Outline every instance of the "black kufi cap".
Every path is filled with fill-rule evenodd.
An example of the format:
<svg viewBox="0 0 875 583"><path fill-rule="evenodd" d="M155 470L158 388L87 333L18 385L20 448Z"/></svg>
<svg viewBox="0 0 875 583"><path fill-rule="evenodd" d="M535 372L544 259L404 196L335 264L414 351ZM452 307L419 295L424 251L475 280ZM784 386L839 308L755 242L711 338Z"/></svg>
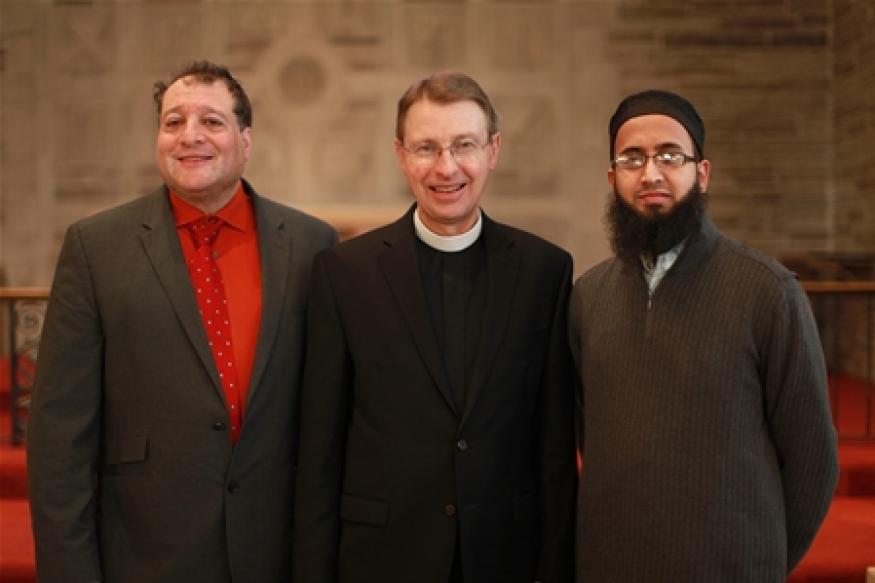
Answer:
<svg viewBox="0 0 875 583"><path fill-rule="evenodd" d="M615 141L618 130L628 120L635 117L651 114L659 114L669 116L682 124L691 137L696 150L695 154L700 160L703 156L703 151L705 135L704 123L691 103L679 95L667 91L657 90L647 90L627 97L620 103L609 124L611 158L613 158Z"/></svg>

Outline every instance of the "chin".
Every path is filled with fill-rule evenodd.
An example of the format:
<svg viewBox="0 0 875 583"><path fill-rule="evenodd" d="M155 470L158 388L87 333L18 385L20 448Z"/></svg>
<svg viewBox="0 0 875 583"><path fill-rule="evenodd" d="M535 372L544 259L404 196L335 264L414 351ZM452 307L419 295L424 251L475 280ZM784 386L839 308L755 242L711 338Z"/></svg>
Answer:
<svg viewBox="0 0 875 583"><path fill-rule="evenodd" d="M657 206L646 206L642 209L639 209L639 213L642 217L651 219L669 215L673 207L666 205L659 205Z"/></svg>

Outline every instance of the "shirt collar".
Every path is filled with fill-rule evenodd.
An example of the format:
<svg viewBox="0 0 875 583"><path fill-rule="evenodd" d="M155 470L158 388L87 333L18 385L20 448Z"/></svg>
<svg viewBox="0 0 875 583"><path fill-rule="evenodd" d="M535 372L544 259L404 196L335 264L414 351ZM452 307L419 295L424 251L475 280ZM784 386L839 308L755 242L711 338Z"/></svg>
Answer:
<svg viewBox="0 0 875 583"><path fill-rule="evenodd" d="M446 252L457 252L465 250L476 242L482 231L482 213L478 210L478 217L473 227L466 232L461 234L448 236L436 234L427 227L422 221L417 208L414 212L414 226L417 237L427 245L436 250Z"/></svg>
<svg viewBox="0 0 875 583"><path fill-rule="evenodd" d="M685 247L686 238L671 249L657 256L656 261L652 261L647 255L642 255L641 260L644 270L650 272L655 270L666 271L672 266Z"/></svg>
<svg viewBox="0 0 875 583"><path fill-rule="evenodd" d="M241 181L231 199L224 207L214 214L228 225L239 231L246 233L255 229L255 223L254 214L250 198L245 192ZM176 227L183 227L207 214L195 207L171 190L170 195L170 202L175 221Z"/></svg>
<svg viewBox="0 0 875 583"><path fill-rule="evenodd" d="M661 280L674 264L683 250L686 244L686 239L668 251L659 255L654 263L646 254L641 256L644 276L651 294L655 291Z"/></svg>

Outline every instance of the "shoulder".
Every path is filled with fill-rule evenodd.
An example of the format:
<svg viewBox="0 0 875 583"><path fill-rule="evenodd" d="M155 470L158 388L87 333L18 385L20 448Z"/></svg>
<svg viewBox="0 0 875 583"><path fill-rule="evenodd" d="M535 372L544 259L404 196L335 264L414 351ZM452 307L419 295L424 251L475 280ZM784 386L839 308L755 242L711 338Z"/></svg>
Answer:
<svg viewBox="0 0 875 583"><path fill-rule="evenodd" d="M522 252L524 256L539 261L554 261L562 263L571 262L571 256L566 250L551 242L539 236L517 227L512 226L487 218L483 233L487 237L493 236L505 238L508 243Z"/></svg>
<svg viewBox="0 0 875 583"><path fill-rule="evenodd" d="M94 232L109 231L120 228L127 228L132 225L141 225L149 209L165 204L170 205L166 201L166 192L163 188L149 194L140 196L122 204L103 210L74 222L70 228L84 232Z"/></svg>
<svg viewBox="0 0 875 583"><path fill-rule="evenodd" d="M290 226L294 233L303 233L309 236L318 237L334 237L335 229L325 221L299 210L265 197L252 191L252 198L257 217L262 216L281 221Z"/></svg>
<svg viewBox="0 0 875 583"><path fill-rule="evenodd" d="M298 228L312 229L316 231L325 232L335 230L328 223L314 216L294 208L259 195L254 201L256 205L261 207L265 213L278 217Z"/></svg>
<svg viewBox="0 0 875 583"><path fill-rule="evenodd" d="M738 285L748 284L758 287L767 287L777 289L799 288L796 274L789 270L775 259L741 242L724 235L719 234L715 250L714 259L721 271L725 270L726 276L732 279Z"/></svg>
<svg viewBox="0 0 875 583"><path fill-rule="evenodd" d="M623 267L632 271L632 266L625 265L618 257L612 257L602 261L591 267L580 276L576 281L574 285L574 290L575 294L581 294L591 289L597 289L602 287L610 276L621 271Z"/></svg>
<svg viewBox="0 0 875 583"><path fill-rule="evenodd" d="M611 257L600 262L586 270L574 283L570 299L573 313L579 314L583 311L591 312L597 306L606 301L612 301L625 291L633 289L632 285L641 277L635 267L624 262L616 257Z"/></svg>
<svg viewBox="0 0 875 583"><path fill-rule="evenodd" d="M412 223L408 225L406 220L407 214L391 223L378 227L342 242L326 252L341 259L359 260L366 257L375 257L395 247L411 243L414 238Z"/></svg>
<svg viewBox="0 0 875 583"><path fill-rule="evenodd" d="M611 257L602 261L586 270L575 282L572 289L570 299L570 319L579 327L581 322L601 313L607 313L604 309L605 303L612 304L617 298L625 295L630 290L635 289L634 285L640 278L639 272L632 266L615 257Z"/></svg>

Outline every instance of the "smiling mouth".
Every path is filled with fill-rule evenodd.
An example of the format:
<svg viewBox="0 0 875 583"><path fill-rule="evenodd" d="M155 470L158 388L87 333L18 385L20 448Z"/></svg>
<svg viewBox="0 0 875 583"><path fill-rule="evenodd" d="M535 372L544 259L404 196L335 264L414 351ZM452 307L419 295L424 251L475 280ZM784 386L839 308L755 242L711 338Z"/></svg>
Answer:
<svg viewBox="0 0 875 583"><path fill-rule="evenodd" d="M178 156L176 159L180 162L197 162L208 161L212 159L213 157L209 155L188 155L186 156Z"/></svg>
<svg viewBox="0 0 875 583"><path fill-rule="evenodd" d="M439 194L450 194L455 193L461 190L465 187L467 183L460 183L462 184L451 185L429 186L429 189L433 192Z"/></svg>

